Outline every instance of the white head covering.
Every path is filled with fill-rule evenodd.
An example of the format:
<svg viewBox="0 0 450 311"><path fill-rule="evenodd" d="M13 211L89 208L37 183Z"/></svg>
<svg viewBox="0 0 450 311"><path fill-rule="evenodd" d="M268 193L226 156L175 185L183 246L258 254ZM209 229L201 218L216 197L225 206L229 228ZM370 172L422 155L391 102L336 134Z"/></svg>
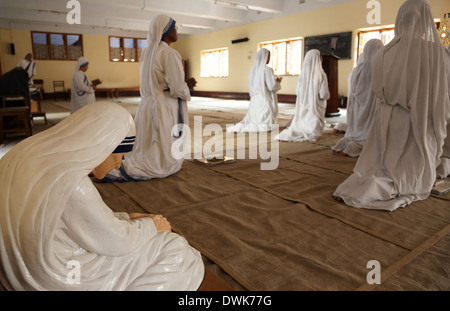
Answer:
<svg viewBox="0 0 450 311"><path fill-rule="evenodd" d="M351 88L349 102L347 119L348 123L348 128L346 132L345 137L351 138L362 143L365 140L372 124L373 115L375 106L375 98L371 90L372 70L372 62L378 50L384 46L381 40L377 39L370 39L364 47L364 53L358 60L358 64L351 74L349 87Z"/></svg>
<svg viewBox="0 0 450 311"><path fill-rule="evenodd" d="M58 247L55 234L68 201L75 189L80 186L80 182L111 153L127 134L133 123L131 116L119 105L108 103L94 103L85 107L46 131L32 136L16 145L0 161L0 185L3 194L0 200L0 225L1 231L0 242L2 265L4 269L0 269L0 281L15 289L64 289L67 272L66 264L61 264L62 259L57 251Z"/></svg>
<svg viewBox="0 0 450 311"><path fill-rule="evenodd" d="M372 63L373 59L380 48L384 46L381 40L377 39L370 39L364 47L364 56L361 55L357 66L351 75L351 83L352 93L359 102L365 102L369 97L371 91L372 69Z"/></svg>
<svg viewBox="0 0 450 311"><path fill-rule="evenodd" d="M157 96L161 94L152 94L152 91L157 93L158 92L162 93L163 92L156 87L153 86L157 84L157 80L151 69L153 65L153 56L164 35L167 35L168 31L171 31L175 25L175 21L171 17L164 15L158 15L151 21L148 33L147 42L147 47L143 49L140 61L140 86L141 96L147 97L152 95Z"/></svg>
<svg viewBox="0 0 450 311"><path fill-rule="evenodd" d="M446 67L442 65L448 62L448 55L440 41L430 9L429 4L424 0L407 0L399 9L395 25L395 38L377 54L376 61L378 65L374 67L374 77L372 81L372 88L377 97L387 104L401 106L410 112L415 139L419 148L425 152L428 148L426 141L430 141L427 132L432 127L437 143L437 149L435 154L429 156L435 158L438 162L442 152L443 141L446 136L446 122L449 118L450 108L448 87L449 89ZM391 54L389 58L384 57L387 53Z"/></svg>
<svg viewBox="0 0 450 311"><path fill-rule="evenodd" d="M352 81L352 76L355 72L356 68L363 62L364 58L364 54L362 52L357 59L357 64L352 71L349 76L348 79L347 83L348 87L348 91L347 93L348 99L349 101L351 96L352 97L353 96Z"/></svg>
<svg viewBox="0 0 450 311"><path fill-rule="evenodd" d="M122 106L112 103L95 102L82 108L51 128L19 143L0 160L0 185L2 192L0 199L0 282L8 290L196 290L203 278L203 264L200 254L188 244L184 238L172 232L157 232L152 220L148 217L130 221L126 213L114 214L104 201L87 175L110 154L130 131L134 125L131 115ZM79 264L79 284L67 282L70 270L68 264L74 260Z"/></svg>
<svg viewBox="0 0 450 311"><path fill-rule="evenodd" d="M88 59L84 57L80 57L77 62L75 68L75 72L78 72L79 71L81 67L88 65L89 63Z"/></svg>
<svg viewBox="0 0 450 311"><path fill-rule="evenodd" d="M162 40L164 40L165 37L170 34L175 27L176 23L171 17L169 20L169 22L164 29L163 32L161 39Z"/></svg>
<svg viewBox="0 0 450 311"><path fill-rule="evenodd" d="M373 118L376 106L376 98L371 90L372 70L372 62L375 55L380 48L384 46L380 39L373 39L368 41L364 47L364 52L358 59L358 64L349 76L348 81L349 85L347 115L347 128L344 127L345 135L331 150L341 151L352 157L359 156L363 145L373 124ZM343 127L338 124L334 128L338 130Z"/></svg>
<svg viewBox="0 0 450 311"><path fill-rule="evenodd" d="M268 57L271 53L265 48L261 48L258 52L248 78L249 92L250 96L253 96L257 94L264 94L265 84L265 74L264 74L267 62Z"/></svg>
<svg viewBox="0 0 450 311"><path fill-rule="evenodd" d="M303 67L298 79L297 88L297 95L295 113L291 121L287 124L288 128L275 137L275 140L281 140L301 142L304 141L314 141L320 138L323 132L327 101L330 96L327 77L322 67L321 55L320 51L316 49L312 49L306 53Z"/></svg>
<svg viewBox="0 0 450 311"><path fill-rule="evenodd" d="M302 70L299 77L296 90L298 99L297 102L303 105L309 105L310 104L314 114L320 118L320 122L323 123L325 116L323 112L318 105L312 103L317 103L317 97L320 92L321 81L325 73L323 69L321 59L321 55L320 51L316 49L312 49L306 53Z"/></svg>
<svg viewBox="0 0 450 311"><path fill-rule="evenodd" d="M449 118L449 80L450 73L448 67L449 58L440 40L427 2L423 0L407 0L400 8L397 16L394 39L377 53L373 61L372 89L378 100L373 125L359 159L355 166L354 173L337 188L334 195L340 197L348 204L357 207L388 210L392 211L416 201L427 199L436 180L436 170L440 163L446 131L446 122Z"/></svg>
<svg viewBox="0 0 450 311"><path fill-rule="evenodd" d="M181 124L188 125L188 113L187 106L185 101L190 100L190 92L185 81L180 54L166 43L160 41L164 34L169 32L174 26L174 21L166 15L158 15L151 21L148 34L148 44L141 56L140 78L141 102L135 115L136 133L136 142L131 152L124 157L122 173L128 180L132 179L139 180L155 178L163 178L180 171L184 158L179 156L179 151L175 157L172 148L179 143L186 144L187 135L182 135L182 138L177 138L180 132L187 133L179 130ZM165 64L163 58L171 59L171 66ZM170 91L164 93L169 87ZM177 140L175 145L173 140Z"/></svg>

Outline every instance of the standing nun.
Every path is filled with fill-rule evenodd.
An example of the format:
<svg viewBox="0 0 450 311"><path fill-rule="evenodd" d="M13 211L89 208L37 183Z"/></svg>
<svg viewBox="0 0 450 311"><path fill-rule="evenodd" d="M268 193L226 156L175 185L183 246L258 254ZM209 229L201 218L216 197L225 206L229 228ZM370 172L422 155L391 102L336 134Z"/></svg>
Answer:
<svg viewBox="0 0 450 311"><path fill-rule="evenodd" d="M173 156L172 151L172 145L184 142L187 136L182 128L188 126L188 120L187 101L190 101L190 89L195 83L195 79L190 80L186 83L180 54L168 44L177 41L177 30L173 19L165 15L158 15L151 21L147 41L147 46L143 51L140 61L140 80L141 102L135 116L136 130L136 140L132 151L125 156L120 169L111 171L107 176L108 181L131 181L146 180L154 178L163 178L176 173L181 169L184 158Z"/></svg>
<svg viewBox="0 0 450 311"><path fill-rule="evenodd" d="M84 57L80 57L77 62L73 76L72 80L71 99L71 112L73 113L79 109L87 105L96 101L95 94L95 86L91 85L91 84L85 73L88 69L89 61Z"/></svg>
<svg viewBox="0 0 450 311"><path fill-rule="evenodd" d="M325 124L325 116L327 101L330 96L327 77L322 67L320 51L313 49L306 53L303 67L298 80L296 93L297 93L296 107L295 114L289 123L287 128L274 138L277 140L297 142L310 141L315 141L321 137Z"/></svg>
<svg viewBox="0 0 450 311"><path fill-rule="evenodd" d="M371 90L372 70L372 62L376 53L383 45L382 41L378 39L373 39L368 41L364 48L364 57L351 74L349 89L352 88L349 93L347 117L348 127L344 137L339 140L336 145L331 148L336 155L355 157L359 156L362 150L363 146L373 122L373 115L375 110L376 98L374 94Z"/></svg>
<svg viewBox="0 0 450 311"><path fill-rule="evenodd" d="M373 62L372 89L378 101L374 117L374 123L352 175L339 185L334 194L334 198L354 207L392 211L416 201L427 199L436 180L436 169L440 165L443 152L444 140L447 134L446 125L450 118L449 83L450 73L448 67L449 55L440 41L428 3L424 0L407 0L399 9L395 25L395 38L378 52Z"/></svg>
<svg viewBox="0 0 450 311"><path fill-rule="evenodd" d="M273 69L267 66L270 60L270 51L262 47L258 52L253 66L248 77L250 100L248 111L243 120L236 125L228 127L227 131L231 133L234 132L240 133L251 132L266 132L271 130L272 125L277 124L278 120L278 102L277 93L281 88L281 78L275 77Z"/></svg>
<svg viewBox="0 0 450 311"><path fill-rule="evenodd" d="M29 52L29 54L28 52L24 58L25 59L20 60L17 66L22 68L27 72L29 79L29 83L30 85L34 84L32 78L36 73L36 65L34 61L32 60L33 58L33 54Z"/></svg>

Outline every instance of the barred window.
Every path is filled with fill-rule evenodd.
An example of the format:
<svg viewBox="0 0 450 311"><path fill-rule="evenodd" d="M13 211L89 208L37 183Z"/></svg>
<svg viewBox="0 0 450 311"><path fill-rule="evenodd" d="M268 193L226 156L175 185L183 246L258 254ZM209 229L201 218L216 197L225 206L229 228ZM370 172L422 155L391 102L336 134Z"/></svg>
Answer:
<svg viewBox="0 0 450 311"><path fill-rule="evenodd" d="M64 40L64 36L61 34L50 34L52 53L54 59L66 59L66 49Z"/></svg>
<svg viewBox="0 0 450 311"><path fill-rule="evenodd" d="M33 57L36 59L49 60L76 60L83 55L82 42L82 35L76 34L48 33L40 32L32 32Z"/></svg>
<svg viewBox="0 0 450 311"><path fill-rule="evenodd" d="M81 36L79 35L67 35L67 36L68 58L71 59L78 59L83 56L81 40Z"/></svg>
<svg viewBox="0 0 450 311"><path fill-rule="evenodd" d="M142 53L142 49L144 49L147 45L147 40L145 39L139 39L137 40L138 48L138 59L139 61Z"/></svg>
<svg viewBox="0 0 450 311"><path fill-rule="evenodd" d="M206 50L201 52L201 77L227 77L229 73L228 70L228 57L229 55L227 47L222 49L210 50Z"/></svg>
<svg viewBox="0 0 450 311"><path fill-rule="evenodd" d="M120 38L110 37L110 60L113 61L121 61L123 60L123 56L121 46L121 42Z"/></svg>
<svg viewBox="0 0 450 311"><path fill-rule="evenodd" d="M269 50L271 54L270 62L269 62L268 66L271 67L276 75L296 75L300 74L301 68L303 39L292 39L290 40L280 41L264 43L259 44L260 48L265 48Z"/></svg>
<svg viewBox="0 0 450 311"><path fill-rule="evenodd" d="M146 39L133 38L115 37L109 37L110 61L117 62L135 62L139 61L142 51L142 49L146 47L147 43Z"/></svg>

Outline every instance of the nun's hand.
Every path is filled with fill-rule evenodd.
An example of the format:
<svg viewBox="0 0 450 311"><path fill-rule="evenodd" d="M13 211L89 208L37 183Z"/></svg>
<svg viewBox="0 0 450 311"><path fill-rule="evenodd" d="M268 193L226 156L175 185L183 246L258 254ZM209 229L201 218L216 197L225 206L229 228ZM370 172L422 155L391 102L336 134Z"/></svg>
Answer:
<svg viewBox="0 0 450 311"><path fill-rule="evenodd" d="M169 221L164 216L160 215L152 215L151 217L153 221L158 232L165 231L172 231L172 229Z"/></svg>
<svg viewBox="0 0 450 311"><path fill-rule="evenodd" d="M158 232L165 231L172 231L172 229L169 221L163 216L159 214L158 215L152 214L137 213L131 212L132 213L128 213L130 218L130 220L138 219L139 218L150 217L153 221Z"/></svg>

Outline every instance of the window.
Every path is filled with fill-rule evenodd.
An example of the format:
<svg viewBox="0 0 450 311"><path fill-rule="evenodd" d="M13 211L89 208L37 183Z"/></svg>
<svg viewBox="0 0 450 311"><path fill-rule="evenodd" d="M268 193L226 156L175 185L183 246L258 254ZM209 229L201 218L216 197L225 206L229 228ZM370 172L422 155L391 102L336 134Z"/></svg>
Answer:
<svg viewBox="0 0 450 311"><path fill-rule="evenodd" d="M228 57L229 53L227 48L222 49L213 50L205 51L201 51L201 77L228 77Z"/></svg>
<svg viewBox="0 0 450 311"><path fill-rule="evenodd" d="M137 40L138 48L138 59L139 61L141 56L142 50L143 49L147 46L147 40L145 39L139 39Z"/></svg>
<svg viewBox="0 0 450 311"><path fill-rule="evenodd" d="M379 29L377 30L360 32L358 35L358 54L357 52L358 58L363 52L364 47L368 41L372 39L378 39L382 41L385 46L387 44L395 37L394 28L386 28L384 29Z"/></svg>
<svg viewBox="0 0 450 311"><path fill-rule="evenodd" d="M363 50L365 45L369 40L374 39L378 39L382 41L384 45L388 44L394 37L395 35L394 28L382 28L384 29L379 29L368 31L363 31L359 32L358 37L358 47L357 54L358 56L363 53ZM439 28L439 22L436 22L436 28Z"/></svg>
<svg viewBox="0 0 450 311"><path fill-rule="evenodd" d="M282 41L276 42L264 43L260 44L260 48L266 48L271 52L271 56L270 61L268 65L273 69L276 75L296 75L300 74L301 68L302 49L303 39L295 39L293 40Z"/></svg>
<svg viewBox="0 0 450 311"><path fill-rule="evenodd" d="M132 38L116 37L109 37L110 61L119 62L119 61L128 62L134 62L139 61L140 56L143 48L145 48L147 44L147 40L145 39Z"/></svg>
<svg viewBox="0 0 450 311"><path fill-rule="evenodd" d="M82 35L74 34L48 33L40 32L32 32L33 55L35 59L54 60L76 60L83 55L82 42Z"/></svg>

